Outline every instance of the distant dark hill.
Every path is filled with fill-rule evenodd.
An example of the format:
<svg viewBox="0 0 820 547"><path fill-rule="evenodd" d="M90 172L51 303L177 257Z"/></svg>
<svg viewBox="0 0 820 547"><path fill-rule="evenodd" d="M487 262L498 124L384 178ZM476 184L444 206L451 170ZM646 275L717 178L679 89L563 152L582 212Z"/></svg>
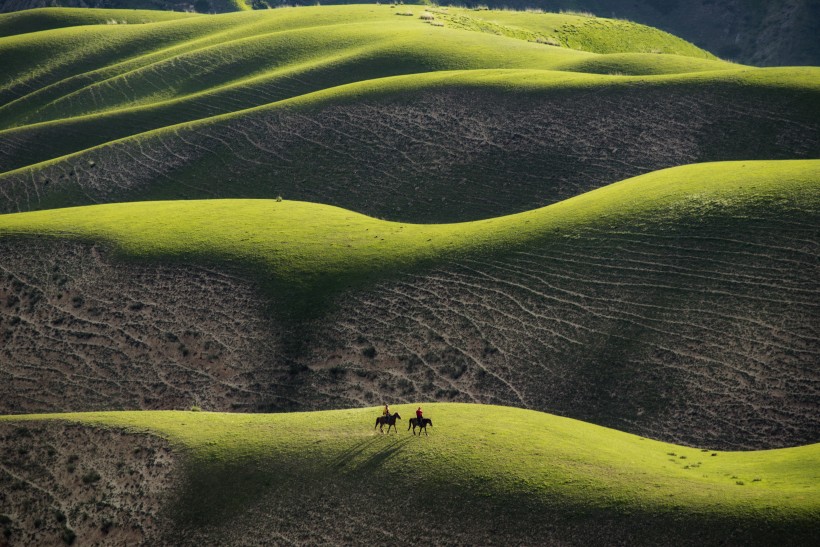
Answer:
<svg viewBox="0 0 820 547"><path fill-rule="evenodd" d="M571 10L588 11L599 16L624 18L657 27L682 37L724 58L747 64L767 66L820 65L820 0L759 0L754 2L742 0L504 0L467 0L456 4L471 6L510 7L518 9L536 8L550 11ZM169 10L194 10L195 4L200 10L218 12L237 10L239 6L274 7L282 4L295 5L313 5L312 1L300 0L284 2L275 0L256 1L246 0L208 0L208 4L165 0L6 0L0 7L0 12L51 6L160 9ZM365 0L344 2L330 0L322 4L361 3Z"/></svg>

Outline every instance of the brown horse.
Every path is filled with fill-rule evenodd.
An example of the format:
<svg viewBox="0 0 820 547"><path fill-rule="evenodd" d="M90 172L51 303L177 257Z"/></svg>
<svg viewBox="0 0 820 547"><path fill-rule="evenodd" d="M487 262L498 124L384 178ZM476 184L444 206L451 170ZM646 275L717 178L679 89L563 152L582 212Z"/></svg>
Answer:
<svg viewBox="0 0 820 547"><path fill-rule="evenodd" d="M375 424L374 429L378 426L381 432L383 433L383 426L388 425L388 434L392 426L397 431L396 424L396 420L401 419L400 415L397 412L389 416L382 416L377 418Z"/></svg>
<svg viewBox="0 0 820 547"><path fill-rule="evenodd" d="M432 428L432 423L431 419L427 418L422 418L420 422L418 418L410 418L408 426L408 430L412 427L413 431L413 435L415 435L416 426L420 428L419 435L420 437L421 431L424 431L425 435L428 435L426 428L429 424Z"/></svg>

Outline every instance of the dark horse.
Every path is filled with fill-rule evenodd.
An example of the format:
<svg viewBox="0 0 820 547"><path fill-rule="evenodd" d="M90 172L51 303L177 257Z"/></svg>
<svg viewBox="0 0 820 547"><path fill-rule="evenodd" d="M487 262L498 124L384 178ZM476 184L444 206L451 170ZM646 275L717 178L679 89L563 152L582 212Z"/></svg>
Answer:
<svg viewBox="0 0 820 547"><path fill-rule="evenodd" d="M414 436L415 434L416 427L420 427L419 436L423 430L426 436L428 434L426 429L427 425L433 426L431 419L427 418L422 418L420 423L418 418L410 418L408 426L408 430L412 427Z"/></svg>
<svg viewBox="0 0 820 547"><path fill-rule="evenodd" d="M401 419L400 415L397 413L387 416L377 417L374 429L378 426L381 432L383 432L383 426L388 425L388 434L392 426L397 432L396 424L396 420Z"/></svg>

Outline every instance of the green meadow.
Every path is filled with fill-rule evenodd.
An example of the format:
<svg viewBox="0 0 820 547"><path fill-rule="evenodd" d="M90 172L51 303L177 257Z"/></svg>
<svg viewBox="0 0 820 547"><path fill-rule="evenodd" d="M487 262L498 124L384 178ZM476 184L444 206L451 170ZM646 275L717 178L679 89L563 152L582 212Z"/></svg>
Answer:
<svg viewBox="0 0 820 547"><path fill-rule="evenodd" d="M355 283L371 282L379 276L431 264L463 254L489 253L540 245L552 239L592 230L603 231L612 226L643 225L646 231L660 230L676 222L710 216L739 218L764 212L775 217L797 208L814 209L820 204L820 162L812 160L766 162L733 162L693 165L665 170L627 180L533 211L485 220L452 224L418 224L384 221L328 205L282 200L201 200L121 203L0 215L0 236L36 235L108 243L125 258L161 261L193 261L208 264L230 263L242 265L267 279L278 293L316 294L341 292Z"/></svg>
<svg viewBox="0 0 820 547"><path fill-rule="evenodd" d="M264 415L169 411L80 413L2 417L2 421L63 420L91 426L150 433L168 439L190 465L190 477L214 473L205 490L190 491L182 498L199 521L220 520L219 513L255 503L254 499L242 499L241 484L232 484L232 468L238 477L241 467L253 468L252 479L260 483L249 488L253 498L265 499L265 484L336 482L368 490L378 481L392 496L446 496L454 503L465 503L470 497L495 499L498 511L536 514L542 510L584 519L598 511L617 515L652 514L660 523L707 515L728 526L751 522L793 526L798 531L815 523L820 511L820 445L767 451L727 452L664 443L544 413L489 405L427 404L423 407L434 423L427 436L414 438L405 430L416 406L399 404L392 409L402 415L397 433L383 435L372 427L378 408ZM503 502L518 503L520 507L504 507Z"/></svg>

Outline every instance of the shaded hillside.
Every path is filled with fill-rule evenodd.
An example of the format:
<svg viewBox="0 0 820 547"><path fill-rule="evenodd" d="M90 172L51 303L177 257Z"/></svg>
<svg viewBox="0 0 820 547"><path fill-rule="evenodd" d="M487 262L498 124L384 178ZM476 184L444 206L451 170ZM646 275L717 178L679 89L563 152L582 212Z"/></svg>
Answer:
<svg viewBox="0 0 820 547"><path fill-rule="evenodd" d="M489 402L547 410L661 439L723 447L770 447L817 441L816 390L818 173L817 162L747 162L686 167L652 174L521 215L458 225L391 224L321 205L256 201L208 201L124 204L0 216L5 272L2 307L5 347L2 353L6 412L108 408L165 408L197 403L212 409L297 410L425 399Z"/></svg>
<svg viewBox="0 0 820 547"><path fill-rule="evenodd" d="M808 544L817 526L819 445L775 451L738 453L693 449L659 442L545 414L501 407L439 404L424 406L434 425L428 437L413 438L402 424L399 434L383 435L371 429L376 408L315 413L259 416L182 412L133 412L0 418L0 482L15 486L16 496L0 500L10 540L57 544L68 529L80 544L138 541L179 545L270 545L272 537L283 543L371 545L383 541L410 543L489 544L654 545L668 541L680 545L724 544L767 545L778 539L793 545ZM144 490L140 520L127 513L135 480ZM63 486L82 493L69 499L60 495ZM414 407L396 406L400 414L409 415ZM93 507L84 500L94 497L104 500ZM37 457L29 464L22 453Z"/></svg>

